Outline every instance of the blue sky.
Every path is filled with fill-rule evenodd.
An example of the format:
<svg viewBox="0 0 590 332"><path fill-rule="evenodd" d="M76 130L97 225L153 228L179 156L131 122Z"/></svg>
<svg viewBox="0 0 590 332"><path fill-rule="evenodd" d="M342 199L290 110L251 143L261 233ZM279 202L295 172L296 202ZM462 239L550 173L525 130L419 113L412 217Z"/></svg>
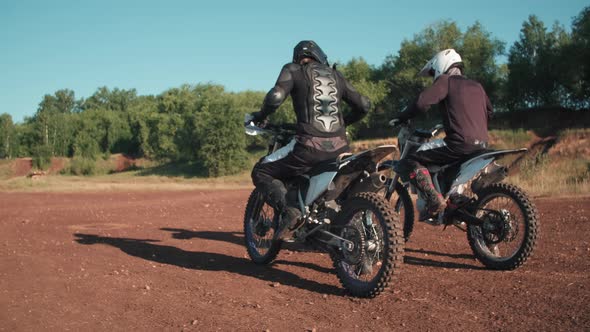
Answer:
<svg viewBox="0 0 590 332"><path fill-rule="evenodd" d="M0 113L9 113L17 123L34 114L44 94L53 94L57 89L68 88L74 90L77 98L91 96L99 86L126 89L136 88L139 94L156 94L185 83L213 82L224 85L230 91L267 90L272 86L282 65L290 60L293 46L301 39L313 39L324 49L331 61L344 62L360 55L373 65L380 65L388 54L396 54L403 39L408 39L428 25L442 19L455 20L463 29L478 20L496 37L506 42L508 48L518 37L522 23L531 14L536 14L549 27L557 20L569 29L572 20L588 2L576 0L549 1L543 0L398 1L394 0L348 2L344 1L128 1L59 1L0 0Z"/></svg>

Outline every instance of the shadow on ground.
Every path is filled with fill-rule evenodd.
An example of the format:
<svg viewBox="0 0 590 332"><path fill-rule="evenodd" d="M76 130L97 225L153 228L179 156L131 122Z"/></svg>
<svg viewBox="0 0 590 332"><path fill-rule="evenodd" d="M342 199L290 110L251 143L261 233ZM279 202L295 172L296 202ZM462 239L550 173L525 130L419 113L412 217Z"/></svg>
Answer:
<svg viewBox="0 0 590 332"><path fill-rule="evenodd" d="M137 175L142 176L153 176L176 177L180 177L188 179L193 178L208 178L208 173L204 166L200 163L186 162L182 163L178 162L169 163L153 167L147 168L142 169L137 172Z"/></svg>
<svg viewBox="0 0 590 332"><path fill-rule="evenodd" d="M174 239L181 239L186 240L195 238L218 241L235 244L241 246L245 245L244 237L242 232L232 232L210 231L194 231L183 229L165 227L160 230L171 232ZM300 243L290 242L285 242L282 246L283 249L300 252L322 252L319 250L315 249Z"/></svg>
<svg viewBox="0 0 590 332"><path fill-rule="evenodd" d="M442 268L455 269L461 269L482 270L486 268L480 266L469 264L454 262L448 262L416 257L408 255L408 253L425 254L435 256L452 258L453 259L472 259L476 258L472 255L464 254L452 254L444 253L433 251L410 249L412 248L405 248L404 264L414 265L434 267Z"/></svg>
<svg viewBox="0 0 590 332"><path fill-rule="evenodd" d="M407 248L406 247L404 260L405 264L455 269L468 269L479 270L484 268L479 266L455 262L447 262L430 259L416 257L408 255L408 253L425 254L435 256L446 257L454 259L474 259L474 255L462 254L453 254ZM243 246L244 244L244 238L241 232L202 231L194 231L176 228L161 228L161 230L171 232L174 239L191 239L195 238L225 242ZM283 249L300 252L321 252L298 243L283 243ZM333 269L329 269L313 264L304 266L304 263L290 262L282 260L275 263L306 267L321 272L329 272Z"/></svg>
<svg viewBox="0 0 590 332"><path fill-rule="evenodd" d="M157 244L158 240L109 237L87 234L75 233L76 241L84 245L105 244L119 249L129 255L151 261L191 269L206 271L224 271L258 279L269 282L275 282L322 294L345 295L344 290L338 287L321 283L311 280L304 279L290 272L277 269L271 266L259 266L254 264L248 259L230 256L218 253L186 251L176 247ZM294 264L280 261L287 264L315 269L319 268L313 264L299 263Z"/></svg>

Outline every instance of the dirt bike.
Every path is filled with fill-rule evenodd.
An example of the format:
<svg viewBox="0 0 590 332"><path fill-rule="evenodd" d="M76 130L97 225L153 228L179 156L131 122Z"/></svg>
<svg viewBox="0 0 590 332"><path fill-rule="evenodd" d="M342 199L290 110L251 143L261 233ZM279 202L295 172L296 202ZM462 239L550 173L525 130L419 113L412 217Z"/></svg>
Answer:
<svg viewBox="0 0 590 332"><path fill-rule="evenodd" d="M289 201L298 204L302 216L298 219L298 227L291 238L284 241L303 243L329 253L337 275L341 283L353 296L364 297L374 297L387 288L393 274L398 273L403 261L403 246L402 227L396 214L392 212L384 198L376 193L385 183L385 177L377 172L377 163L386 156L393 152L395 146L383 146L356 154L342 154L337 159L320 163L305 175L292 178L284 181L288 191L287 196ZM266 198L258 189L254 189L249 198L245 209L244 224L245 244L251 260L257 264L270 264L277 256L284 240L274 238L280 223L280 213L268 204ZM246 127L246 134L251 135L265 135L270 137L268 154L265 158L274 157L288 151L280 148L295 144L295 129L293 125L267 125L263 128L255 126L251 121Z"/></svg>
<svg viewBox="0 0 590 332"><path fill-rule="evenodd" d="M500 270L513 270L525 263L535 247L538 231L539 219L537 209L523 190L514 185L500 182L508 176L508 168L497 163L497 159L513 154L522 154L528 150L525 148L509 150L486 150L448 165L440 166L426 165L432 177L436 190L442 194L447 201L447 209L434 218L430 218L424 221L432 225L456 226L466 232L469 244L476 258L488 268ZM434 139L443 128L440 124L430 130L414 129L409 120L402 122L393 119L389 124L399 129L398 143L401 148L399 160L387 160L379 165L379 171L392 170L385 186L384 195L394 209L403 219L405 240L409 239L414 227L414 204L409 192L419 195L416 201L417 210L422 213L427 209L424 198L411 183L402 183L398 174L398 163L412 152L424 150L445 144L442 139Z"/></svg>

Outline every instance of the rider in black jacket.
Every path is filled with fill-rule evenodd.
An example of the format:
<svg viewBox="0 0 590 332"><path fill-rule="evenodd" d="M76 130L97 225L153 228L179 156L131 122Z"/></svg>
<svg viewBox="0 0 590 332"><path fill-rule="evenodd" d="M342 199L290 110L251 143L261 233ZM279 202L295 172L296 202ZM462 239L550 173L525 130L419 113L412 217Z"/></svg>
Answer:
<svg viewBox="0 0 590 332"><path fill-rule="evenodd" d="M319 162L335 158L342 153L350 151L344 127L359 120L367 114L370 108L370 102L368 98L359 94L340 72L328 66L327 56L314 41L302 41L294 47L293 62L284 65L274 87L267 93L261 110L252 114L254 123L261 123L280 106L290 94L297 117L297 134L292 142L274 153L260 160L251 172L254 185L266 195L268 203L281 212L281 223L276 238L284 238L290 234L296 226L300 211L294 206L294 202L287 202L285 186L281 180L304 174ZM352 112L344 116L342 112L342 99L351 106Z"/></svg>
<svg viewBox="0 0 590 332"><path fill-rule="evenodd" d="M399 114L396 121L404 121L413 117L421 112L426 112L431 105L438 104L446 134L443 145L419 150L401 161L399 165L400 175L403 181L411 181L417 189L424 194L428 207L427 213L420 216L420 220L425 220L446 209L446 203L441 194L435 190L428 169L424 166L433 165L445 165L460 160L477 153L487 148L488 136L488 121L493 111L489 98L480 83L463 76L462 60L459 54L452 49L447 49L436 54L425 66L420 73L423 76L431 76L435 79L433 84L422 92L416 101L409 106L407 111Z"/></svg>

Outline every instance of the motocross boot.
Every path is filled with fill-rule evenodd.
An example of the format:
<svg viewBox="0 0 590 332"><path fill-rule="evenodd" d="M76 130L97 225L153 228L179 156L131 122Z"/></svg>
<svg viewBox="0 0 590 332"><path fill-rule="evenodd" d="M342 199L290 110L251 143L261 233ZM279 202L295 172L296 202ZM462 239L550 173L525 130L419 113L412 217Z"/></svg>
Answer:
<svg viewBox="0 0 590 332"><path fill-rule="evenodd" d="M427 212L424 216L421 212L419 219L421 221L431 218L444 211L447 205L442 195L434 187L430 173L427 168L419 168L410 174L410 182L424 195L427 206Z"/></svg>
<svg viewBox="0 0 590 332"><path fill-rule="evenodd" d="M279 224L274 236L275 240L281 239L285 239L291 236L294 230L296 230L298 224L298 220L302 213L298 209L287 204L286 197L287 191L282 181L275 179L271 183L268 189L267 201L274 209L280 213Z"/></svg>
<svg viewBox="0 0 590 332"><path fill-rule="evenodd" d="M298 228L299 224L298 221L301 215L300 210L294 207L290 206L285 206L283 210L280 215L279 226L277 231L274 236L275 240L282 239L287 239L291 238L294 232Z"/></svg>

